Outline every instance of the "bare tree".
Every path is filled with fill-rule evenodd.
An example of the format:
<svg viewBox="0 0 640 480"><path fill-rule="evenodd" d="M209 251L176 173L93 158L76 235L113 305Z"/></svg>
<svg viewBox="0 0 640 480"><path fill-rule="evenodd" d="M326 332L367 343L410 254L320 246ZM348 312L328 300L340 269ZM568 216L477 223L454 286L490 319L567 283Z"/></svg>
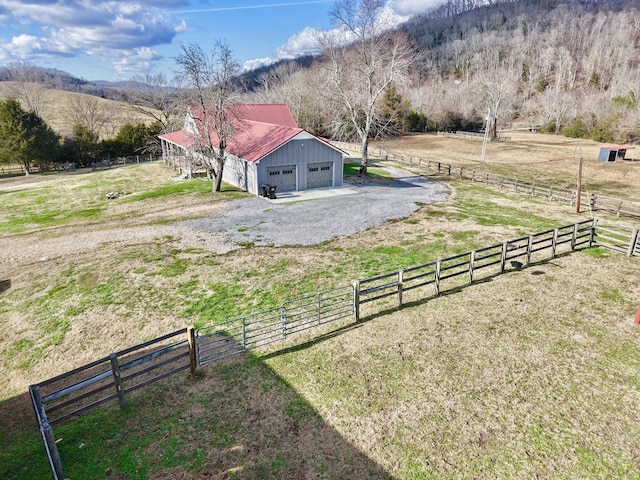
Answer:
<svg viewBox="0 0 640 480"><path fill-rule="evenodd" d="M205 161L209 176L214 180L213 191L220 191L224 166L227 155L226 149L240 125L240 121L234 113L233 105L238 102L239 96L238 74L239 66L228 44L222 40L217 40L209 54L205 53L199 45L182 46L182 52L175 60L178 66L179 74L189 86L188 99L191 106L191 113L197 140L197 146Z"/></svg>
<svg viewBox="0 0 640 480"><path fill-rule="evenodd" d="M332 8L330 14L336 29L319 36L318 40L328 61L326 63L327 90L335 103L341 106L348 121L349 126L357 135L361 141L361 173L366 174L368 162L368 143L376 122L376 107L385 90L392 82L400 80L406 73L408 68L416 59L416 54L406 36L402 33L393 29L393 22L385 13L384 7L386 2L382 0L338 0Z"/></svg>
<svg viewBox="0 0 640 480"><path fill-rule="evenodd" d="M10 79L13 83L9 90L9 96L20 100L25 110L42 117L45 112L47 105L45 91L47 88L43 81L41 70L34 66L30 66L25 64L12 64L7 67Z"/></svg>
<svg viewBox="0 0 640 480"><path fill-rule="evenodd" d="M85 128L96 138L102 138L106 136L111 136L114 132L112 123L115 113L108 105L108 101L93 96L82 94L74 94L70 98L67 104L67 114L69 121L72 125L80 125Z"/></svg>
<svg viewBox="0 0 640 480"><path fill-rule="evenodd" d="M516 97L518 72L513 70L500 69L496 69L490 70L480 78L481 89L486 107L489 113L489 128L492 141L498 139L498 123L507 121L512 119L513 113L513 108Z"/></svg>
<svg viewBox="0 0 640 480"><path fill-rule="evenodd" d="M148 118L160 126L160 133L167 133L175 130L178 126L179 116L185 114L180 106L179 89L175 82L169 80L163 73L133 77L129 86L124 93L125 99L131 109L136 113ZM155 145L149 145L146 149L156 152L156 147L161 148L158 141Z"/></svg>

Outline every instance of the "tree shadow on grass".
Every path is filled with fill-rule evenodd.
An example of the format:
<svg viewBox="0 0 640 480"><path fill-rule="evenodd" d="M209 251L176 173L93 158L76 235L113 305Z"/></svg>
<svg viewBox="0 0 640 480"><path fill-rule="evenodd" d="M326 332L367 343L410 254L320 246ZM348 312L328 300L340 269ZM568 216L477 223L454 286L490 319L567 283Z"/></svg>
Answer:
<svg viewBox="0 0 640 480"><path fill-rule="evenodd" d="M113 404L53 428L65 475L72 479L306 479L393 479L385 470L342 436L336 428L328 424L308 401L259 358L252 355L239 355L202 368L196 380L181 374L140 390L130 396L125 410ZM27 393L8 400L13 407L22 410L22 420L15 426L22 434L12 438L14 431L2 432L3 445L18 442L0 456L2 478L50 478L51 474Z"/></svg>
<svg viewBox="0 0 640 480"><path fill-rule="evenodd" d="M0 402L0 450L0 479L44 479L51 478L51 472L45 452L43 443L31 405L30 395L26 392Z"/></svg>

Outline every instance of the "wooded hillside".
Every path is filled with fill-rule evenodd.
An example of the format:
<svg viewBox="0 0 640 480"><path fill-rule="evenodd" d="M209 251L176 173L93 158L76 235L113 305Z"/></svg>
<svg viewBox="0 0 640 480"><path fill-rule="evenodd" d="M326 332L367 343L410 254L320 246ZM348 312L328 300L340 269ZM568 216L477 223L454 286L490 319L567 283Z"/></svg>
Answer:
<svg viewBox="0 0 640 480"><path fill-rule="evenodd" d="M439 7L401 26L421 55L407 80L395 86L405 103L395 103L407 116L410 110L425 117L420 130L464 129L465 125L482 126L488 111L497 129L519 126L540 126L545 130L577 137L589 137L599 141L635 142L640 136L640 116L638 112L640 37L639 3L635 0L595 2L528 0L493 2L489 5L471 0L451 0ZM320 57L308 70L295 65L281 65L261 76L262 86L254 96L263 101L287 101L301 125L320 134L330 134L335 109L323 94Z"/></svg>

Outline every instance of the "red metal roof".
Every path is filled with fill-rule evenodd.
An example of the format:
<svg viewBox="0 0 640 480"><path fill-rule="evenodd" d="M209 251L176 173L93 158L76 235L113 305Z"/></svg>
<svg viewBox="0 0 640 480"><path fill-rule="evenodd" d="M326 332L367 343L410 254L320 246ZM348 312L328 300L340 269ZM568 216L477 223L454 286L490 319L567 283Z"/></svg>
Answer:
<svg viewBox="0 0 640 480"><path fill-rule="evenodd" d="M286 104L243 104L241 105L235 105L232 107L237 117L245 120L266 123L295 128L299 128L291 112Z"/></svg>
<svg viewBox="0 0 640 480"><path fill-rule="evenodd" d="M233 154L246 160L254 162L259 160L296 136L304 131L303 129L265 123L248 121L243 126L229 146L228 151Z"/></svg>
<svg viewBox="0 0 640 480"><path fill-rule="evenodd" d="M227 152L243 159L254 162L259 160L299 134L305 131L303 129L251 121L244 121L232 140L227 146ZM161 138L187 149L195 147L197 137L189 132L181 131L160 135ZM212 141L214 145L218 143L218 138L215 132L211 132Z"/></svg>
<svg viewBox="0 0 640 480"><path fill-rule="evenodd" d="M181 130L165 134L159 135L159 137L168 141L186 148L190 148L194 146L196 139L192 133Z"/></svg>
<svg viewBox="0 0 640 480"><path fill-rule="evenodd" d="M236 123L234 139L227 146L227 152L236 156L252 162L259 160L305 130L298 127L291 113L285 104L245 104L232 106L237 119L232 123ZM185 130L160 135L161 138L187 149L194 147L197 141L197 136ZM216 145L219 141L215 131L211 131L212 144ZM196 117L200 114L197 107L192 107L191 112L192 116ZM202 123L198 121L198 127L202 128Z"/></svg>

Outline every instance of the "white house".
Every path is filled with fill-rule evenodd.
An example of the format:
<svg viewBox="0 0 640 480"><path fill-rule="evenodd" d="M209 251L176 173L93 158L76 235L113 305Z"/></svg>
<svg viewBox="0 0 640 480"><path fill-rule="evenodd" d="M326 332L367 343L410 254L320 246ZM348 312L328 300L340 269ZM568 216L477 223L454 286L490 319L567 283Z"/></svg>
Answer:
<svg viewBox="0 0 640 480"><path fill-rule="evenodd" d="M325 141L298 127L288 107L283 104L246 104L234 106L234 116L240 119L232 140L226 148L227 156L223 172L223 181L258 195L262 193L260 185L275 186L278 192L342 186L344 152ZM164 161L190 175L197 166L201 157L196 148L199 136L192 111L187 116L182 130L160 135Z"/></svg>

